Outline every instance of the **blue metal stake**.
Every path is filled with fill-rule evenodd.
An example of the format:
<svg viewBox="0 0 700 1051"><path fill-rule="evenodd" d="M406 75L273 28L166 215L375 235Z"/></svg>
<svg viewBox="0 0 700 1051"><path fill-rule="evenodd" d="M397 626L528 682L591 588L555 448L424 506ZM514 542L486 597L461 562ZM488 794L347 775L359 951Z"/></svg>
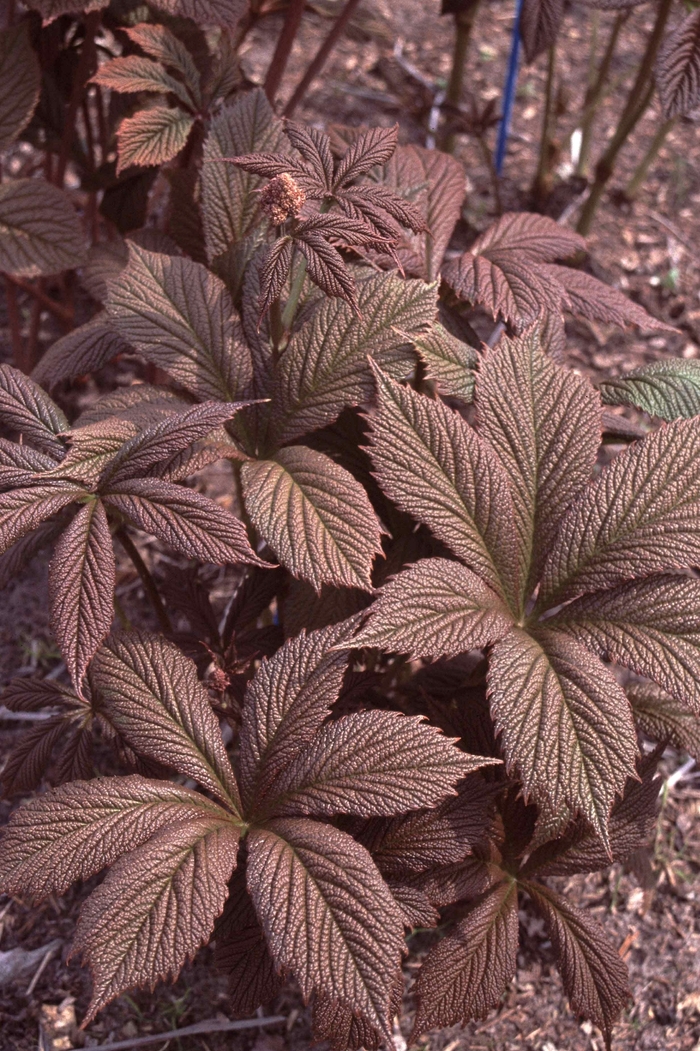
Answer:
<svg viewBox="0 0 700 1051"><path fill-rule="evenodd" d="M507 74L503 97L502 118L499 126L495 160L495 168L497 175L501 175L509 132L516 89L519 62L520 42L520 23L523 4L523 0L516 0L515 18L512 33L511 47L508 64Z"/></svg>

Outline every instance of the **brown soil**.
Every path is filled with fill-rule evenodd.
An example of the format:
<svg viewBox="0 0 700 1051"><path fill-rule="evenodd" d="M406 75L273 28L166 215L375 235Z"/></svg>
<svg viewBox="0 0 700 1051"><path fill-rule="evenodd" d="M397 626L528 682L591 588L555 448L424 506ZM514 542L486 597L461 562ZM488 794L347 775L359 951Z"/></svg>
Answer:
<svg viewBox="0 0 700 1051"><path fill-rule="evenodd" d="M691 776L670 790L659 822L655 858L657 888L645 893L618 865L604 874L571 880L564 885L572 901L585 906L603 922L629 964L634 1002L615 1034L615 1051L700 1051L700 792ZM629 293L654 314L678 326L679 335L639 334L578 322L567 323L570 363L591 375L624 370L665 355L700 357L700 218L700 148L693 124L681 122L668 137L635 204L619 207L609 195L600 209L589 243L602 277ZM443 86L451 63L452 19L437 17L438 0L367 0L296 116L316 123L400 123L403 140L424 144L434 85ZM517 974L499 1010L483 1022L426 1036L416 1045L427 1051L603 1051L602 1035L572 1018L541 925L525 911ZM78 909L90 886L32 908L19 901L0 903L0 949L34 948L60 937L64 950L50 961L28 996L30 977L0 990L0 1051L35 1051L42 1007L72 997L80 1020L88 1002L88 979L77 962L65 960ZM215 974L210 950L205 949L174 984L120 998L75 1038L75 1046L90 1046L161 1032L228 1013L225 981ZM0 680L5 681L20 670L48 672L58 661L46 624L46 559L37 562L3 593L0 609ZM546 57L522 70L501 194L506 208L529 207L527 189L536 169ZM291 986L267 1010L285 1015L289 1022L266 1033L213 1034L152 1045L180 1051L293 1051L311 1046L308 1014ZM560 82L559 163L565 166L585 84L592 23L591 9L578 5L567 14L557 60ZM466 75L468 88L482 102L501 94L514 5L508 0L488 0L478 16ZM613 66L614 93L600 110L592 158L612 130L654 10L644 6L628 21ZM456 149L470 180L464 214L466 230L481 231L496 214L491 180L477 143L462 137ZM284 82L290 92L327 29L330 0L313 0ZM244 67L250 79L260 81L274 46L281 15L263 21L244 47ZM656 101L622 154L613 186L624 187L645 151L660 119ZM149 613L133 572L124 564L120 569L119 597L138 623L148 623ZM4 722L0 734L0 760L21 733L17 723ZM557 215L575 200L571 187L563 184L552 207ZM0 359L10 356L4 304L0 306ZM614 13L599 12L599 40L605 40ZM663 761L666 775L678 766L682 758L669 752ZM400 1025L405 1036L410 1029L410 996ZM404 44L400 58L393 51L398 36ZM0 802L3 820L10 804ZM407 979L417 965L407 963Z"/></svg>

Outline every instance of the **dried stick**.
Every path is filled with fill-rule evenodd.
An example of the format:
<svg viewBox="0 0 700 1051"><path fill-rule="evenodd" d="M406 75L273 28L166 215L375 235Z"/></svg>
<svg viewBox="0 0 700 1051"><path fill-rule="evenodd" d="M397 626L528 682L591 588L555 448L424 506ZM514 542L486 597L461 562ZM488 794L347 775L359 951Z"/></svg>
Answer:
<svg viewBox="0 0 700 1051"><path fill-rule="evenodd" d="M238 1031L255 1028L261 1028L271 1025L279 1024L287 1021L286 1016L276 1015L267 1017L255 1018L236 1021L221 1021L214 1019L198 1023L178 1029L134 1039L98 1045L106 1051L132 1051L132 1049L187 1036L193 1036L221 1032Z"/></svg>
<svg viewBox="0 0 700 1051"><path fill-rule="evenodd" d="M305 96L312 82L319 74L323 68L333 48L343 32L360 0L346 0L345 5L313 58L283 111L284 116L291 117L295 109Z"/></svg>

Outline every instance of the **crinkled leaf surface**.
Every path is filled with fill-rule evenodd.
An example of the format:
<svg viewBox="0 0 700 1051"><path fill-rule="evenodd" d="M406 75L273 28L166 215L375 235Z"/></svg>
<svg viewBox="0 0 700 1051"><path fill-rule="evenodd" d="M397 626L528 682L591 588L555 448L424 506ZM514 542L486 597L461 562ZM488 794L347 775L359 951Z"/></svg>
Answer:
<svg viewBox="0 0 700 1051"><path fill-rule="evenodd" d="M470 251L476 255L487 255L496 251L520 255L524 261L550 263L559 258L567 258L586 248L584 239L578 234L548 217L536 213L520 212L508 212L503 215L484 232L471 247Z"/></svg>
<svg viewBox="0 0 700 1051"><path fill-rule="evenodd" d="M644 330L658 330L673 331L672 327L650 315L645 309L618 290L579 269L556 265L543 266L543 271L559 283L564 291L567 309L573 314L598 322L615 324L623 328L628 324L633 324Z"/></svg>
<svg viewBox="0 0 700 1051"><path fill-rule="evenodd" d="M205 689L198 681L196 667L178 648L160 636L134 632L113 636L99 651L93 663L92 678L108 709L111 723L137 752L175 769L200 783L203 787L234 808L239 809L238 790L222 738L218 720L213 711Z"/></svg>
<svg viewBox="0 0 700 1051"><path fill-rule="evenodd" d="M643 580L624 583L612 589L585 596L565 606L556 617L547 621L547 625L574 635L601 655L655 681L679 701L700 714L700 580L676 575L657 575Z"/></svg>
<svg viewBox="0 0 700 1051"><path fill-rule="evenodd" d="M187 107L193 107L193 101L184 84L168 73L161 64L138 55L129 55L113 59L102 66L91 80L102 87L119 92L133 93L140 92L153 92L163 94L174 94Z"/></svg>
<svg viewBox="0 0 700 1051"><path fill-rule="evenodd" d="M0 150L4 150L15 140L31 119L38 100L41 87L41 72L37 55L30 42L27 23L21 23L0 33Z"/></svg>
<svg viewBox="0 0 700 1051"><path fill-rule="evenodd" d="M148 167L162 164L173 159L184 147L194 124L194 118L182 109L163 106L156 106L151 108L138 110L133 116L123 119L117 132L118 146L118 156L117 175L132 166Z"/></svg>
<svg viewBox="0 0 700 1051"><path fill-rule="evenodd" d="M324 583L371 590L371 569L374 556L381 553L379 524L364 489L349 472L322 453L300 446L282 448L271 460L244 462L241 469L245 504L252 522L278 558L293 574L310 581L318 591Z"/></svg>
<svg viewBox="0 0 700 1051"><path fill-rule="evenodd" d="M415 988L418 1003L414 1029L416 1035L430 1029L464 1023L473 1018L484 1018L491 1009L497 1006L506 987L515 974L518 940L517 887L512 881L497 883L481 898L437 946L432 949L423 962Z"/></svg>
<svg viewBox="0 0 700 1051"><path fill-rule="evenodd" d="M107 305L108 313L117 331L149 360L167 371L178 381L202 398L235 400L252 379L252 364L231 299L223 283L202 265L187 259L151 252L132 244L128 264L111 284Z"/></svg>
<svg viewBox="0 0 700 1051"><path fill-rule="evenodd" d="M499 315L519 331L531 323L544 311L555 312L560 309L562 289L557 280L531 259L513 251L499 251L495 249L486 254L477 254L473 251L466 252L456 260L449 261L443 268L443 277L459 298L484 307L495 320Z"/></svg>
<svg viewBox="0 0 700 1051"><path fill-rule="evenodd" d="M686 751L697 760L700 756L700 723L697 716L686 706L676 701L664 691L652 683L638 683L627 686L626 692L632 706L635 720L645 734L653 740L660 742L668 741L676 748Z"/></svg>
<svg viewBox="0 0 700 1051"><path fill-rule="evenodd" d="M472 571L459 563L440 558L422 560L410 566L383 587L359 633L352 640L353 646L369 646L406 654L412 659L423 657L455 656L471 649L484 647L506 634L513 622L512 615L497 594Z"/></svg>
<svg viewBox="0 0 700 1051"><path fill-rule="evenodd" d="M55 274L81 265L85 258L85 242L81 223L67 193L42 179L25 178L4 182L0 187L0 269L9 273L32 277L44 274Z"/></svg>
<svg viewBox="0 0 700 1051"><path fill-rule="evenodd" d="M561 895L539 884L527 883L526 888L535 906L543 917L557 958L557 962L572 1009L577 1014L590 1020L603 1031L607 1047L610 1048L612 1027L630 998L627 968L598 923L584 912L574 907Z"/></svg>
<svg viewBox="0 0 700 1051"><path fill-rule="evenodd" d="M671 358L643 366L619 377L607 379L599 385L604 404L617 405L630 405L668 421L681 417L690 418L700 413L700 361Z"/></svg>
<svg viewBox="0 0 700 1051"><path fill-rule="evenodd" d="M354 714L321 727L311 743L305 746L272 786L265 808L276 814L296 815L353 814L366 817L388 815L435 805L452 792L457 781L490 761L464 753L437 730L423 723L420 717L407 717L394 712L372 711Z"/></svg>
<svg viewBox="0 0 700 1051"><path fill-rule="evenodd" d="M589 383L568 369L555 365L541 349L539 329L536 325L521 337L501 339L495 349L486 353L479 370L476 391L478 429L495 453L510 482L519 544L519 556L524 598L532 590L563 514L574 498L591 477L601 437L601 418L599 398Z"/></svg>
<svg viewBox="0 0 700 1051"><path fill-rule="evenodd" d="M34 798L14 812L4 833L0 858L0 881L3 891L38 899L52 893L62 894L74 881L86 879L100 871L125 852L142 844L164 825L179 825L199 816L224 817L224 812L206 797L174 783L147 779L137 775L103 778L68 783Z"/></svg>
<svg viewBox="0 0 700 1051"><path fill-rule="evenodd" d="M248 809L263 798L265 789L293 758L302 747L314 739L338 696L347 664L347 654L334 648L352 633L353 622L321 629L308 635L303 633L285 643L272 658L262 662L246 692L240 738L240 783L244 806Z"/></svg>
<svg viewBox="0 0 700 1051"><path fill-rule="evenodd" d="M138 45L148 55L164 65L181 73L190 89L197 99L199 92L200 76L191 53L178 37L164 25L144 21L131 27L125 27L124 31L132 42Z"/></svg>
<svg viewBox="0 0 700 1051"><path fill-rule="evenodd" d="M113 329L104 313L100 313L89 321L56 340L43 355L32 374L36 382L51 390L64 381L98 370L113 358L130 350L129 344Z"/></svg>
<svg viewBox="0 0 700 1051"><path fill-rule="evenodd" d="M563 0L524 0L521 18L521 33L527 62L531 63L544 51L551 47L556 42L564 10Z"/></svg>
<svg viewBox="0 0 700 1051"><path fill-rule="evenodd" d="M666 120L678 115L687 115L700 104L700 12L692 10L683 21L670 32L659 48L654 71L654 75Z"/></svg>
<svg viewBox="0 0 700 1051"><path fill-rule="evenodd" d="M479 355L475 349L455 337L438 322L427 332L414 335L411 340L426 368L427 378L435 381L441 394L450 397L456 397L468 402L472 401L475 379L474 369L479 361Z"/></svg>
<svg viewBox="0 0 700 1051"><path fill-rule="evenodd" d="M392 274L374 275L359 283L357 292L360 317L348 305L338 300L323 300L310 321L295 334L281 360L273 396L274 434L280 442L290 440L332 422L346 405L357 405L369 399L373 386L367 359L369 352L385 368L398 361L409 371L413 360L412 352L406 352L405 339L396 330L412 334L428 326L434 320L436 303L436 286L419 281L404 281Z"/></svg>
<svg viewBox="0 0 700 1051"><path fill-rule="evenodd" d="M119 510L130 521L139 528L155 536L169 546L191 558L220 565L242 563L265 565L253 552L243 523L212 500L193 490L161 479L129 479L113 486L104 494L105 502Z"/></svg>
<svg viewBox="0 0 700 1051"><path fill-rule="evenodd" d="M104 880L82 907L74 938L73 951L81 953L93 975L93 990L85 1021L93 1019L99 1010L122 992L136 985L154 986L158 980L177 976L181 968L211 936L217 916L222 913L227 893L227 885L236 863L240 830L224 817L202 815L181 823L163 827L147 842L120 859L112 866Z"/></svg>
<svg viewBox="0 0 700 1051"><path fill-rule="evenodd" d="M81 691L84 674L96 651L110 630L114 611L115 563L111 535L104 507L99 500L93 500L82 507L58 542L49 569L49 601L52 629L59 643L64 660L76 690Z"/></svg>
<svg viewBox="0 0 700 1051"><path fill-rule="evenodd" d="M390 1037L390 998L403 947L403 918L366 849L338 829L303 818L281 818L249 833L248 886L276 965L293 971L306 1000L313 991L325 994L369 1019L386 1037Z"/></svg>
<svg viewBox="0 0 700 1051"><path fill-rule="evenodd" d="M239 864L235 870L229 885L229 895L214 932L216 967L229 978L229 992L234 1016L250 1017L259 1006L272 1000L279 990L282 981L276 970L268 949L264 934L246 886L246 869Z"/></svg>
<svg viewBox="0 0 700 1051"><path fill-rule="evenodd" d="M427 526L500 595L511 596L517 593L517 559L512 502L507 480L495 456L459 415L439 402L433 401L397 383L380 371L375 369L379 398L379 411L371 417L372 440L371 455L377 478L383 490L402 509Z"/></svg>
<svg viewBox="0 0 700 1051"><path fill-rule="evenodd" d="M65 483L56 482L25 489L18 489L0 494L0 553L4 553L16 542L71 503L86 495L81 487Z"/></svg>
<svg viewBox="0 0 700 1051"><path fill-rule="evenodd" d="M34 381L15 368L4 363L0 368L0 419L5 426L17 432L32 444L55 460L61 459L64 451L64 446L57 435L67 430L69 426L67 418L62 411Z"/></svg>
<svg viewBox="0 0 700 1051"><path fill-rule="evenodd" d="M544 567L540 609L586 591L610 587L623 580L668 569L696 565L700 555L700 422L697 418L671 423L620 453L592 485L587 488L567 512Z"/></svg>
<svg viewBox="0 0 700 1051"><path fill-rule="evenodd" d="M636 736L629 703L621 687L601 661L572 639L554 632L542 632L538 639L517 627L494 646L489 663L488 683L491 712L509 768L517 767L527 796L546 799L552 809L565 806L584 815L607 845L608 839L608 819L616 795L622 793L628 777L635 777Z"/></svg>

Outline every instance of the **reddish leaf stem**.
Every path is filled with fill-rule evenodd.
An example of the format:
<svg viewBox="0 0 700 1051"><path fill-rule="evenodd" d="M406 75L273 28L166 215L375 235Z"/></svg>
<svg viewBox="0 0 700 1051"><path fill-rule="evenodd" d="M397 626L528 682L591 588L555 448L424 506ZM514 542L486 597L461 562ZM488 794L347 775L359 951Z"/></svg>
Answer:
<svg viewBox="0 0 700 1051"><path fill-rule="evenodd" d="M77 112L83 98L85 86L96 65L96 55L95 38L100 22L100 11L94 11L87 14L85 21L85 33L78 65L72 87L71 97L66 111L57 169L55 175L56 185L63 186L64 178L74 134Z"/></svg>
<svg viewBox="0 0 700 1051"><path fill-rule="evenodd" d="M268 100L273 103L278 91L300 26L306 0L289 0L289 4L282 29L265 79L264 88Z"/></svg>
<svg viewBox="0 0 700 1051"><path fill-rule="evenodd" d="M173 634L170 619L154 580L149 570L136 547L123 526L116 530L115 535L129 557L144 587L146 594L149 599L160 624L161 629L167 635Z"/></svg>
<svg viewBox="0 0 700 1051"><path fill-rule="evenodd" d="M283 111L284 116L291 117L299 104L305 96L312 82L319 74L323 68L333 48L343 32L360 0L346 0L345 5L313 58Z"/></svg>

